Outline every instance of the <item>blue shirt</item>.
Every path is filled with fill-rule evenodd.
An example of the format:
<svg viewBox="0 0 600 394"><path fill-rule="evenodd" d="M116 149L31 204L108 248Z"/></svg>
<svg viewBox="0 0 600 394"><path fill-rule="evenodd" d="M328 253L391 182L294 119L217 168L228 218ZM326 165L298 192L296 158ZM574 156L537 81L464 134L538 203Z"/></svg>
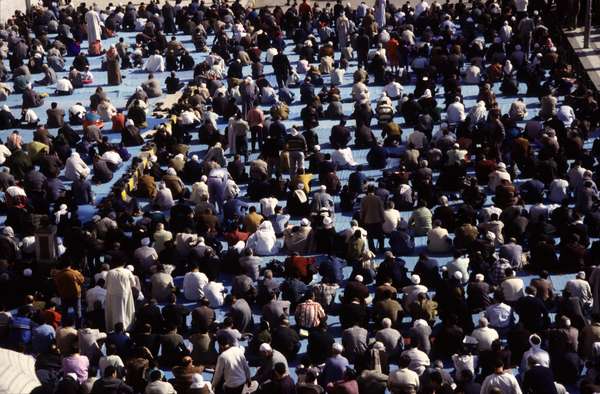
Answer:
<svg viewBox="0 0 600 394"><path fill-rule="evenodd" d="M324 282L331 283L341 284L343 277L343 271L344 263L338 258L333 256L329 256L326 260L321 263L319 267L319 273L323 278Z"/></svg>
<svg viewBox="0 0 600 394"><path fill-rule="evenodd" d="M320 377L320 382L323 387L329 383L338 381L343 379L346 370L349 365L349 360L341 355L338 355L330 357L326 360L325 366Z"/></svg>
<svg viewBox="0 0 600 394"><path fill-rule="evenodd" d="M55 338L55 330L51 325L47 324L43 324L33 329L31 342L32 346L32 353L42 353L47 352L50 348Z"/></svg>

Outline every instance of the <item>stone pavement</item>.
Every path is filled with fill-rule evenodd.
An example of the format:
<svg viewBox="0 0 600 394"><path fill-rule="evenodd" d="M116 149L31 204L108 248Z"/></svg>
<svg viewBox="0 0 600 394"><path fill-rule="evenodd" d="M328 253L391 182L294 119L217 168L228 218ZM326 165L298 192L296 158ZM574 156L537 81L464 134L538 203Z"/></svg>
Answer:
<svg viewBox="0 0 600 394"><path fill-rule="evenodd" d="M593 28L591 33L590 48L584 49L583 41L584 35L584 28L580 28L570 31L565 31L565 35L587 74L597 90L600 90L600 28Z"/></svg>

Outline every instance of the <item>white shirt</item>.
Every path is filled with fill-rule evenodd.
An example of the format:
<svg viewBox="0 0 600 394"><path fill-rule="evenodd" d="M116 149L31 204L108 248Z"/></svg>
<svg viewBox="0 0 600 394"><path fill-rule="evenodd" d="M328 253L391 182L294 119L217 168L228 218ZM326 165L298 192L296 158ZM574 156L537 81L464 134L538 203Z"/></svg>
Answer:
<svg viewBox="0 0 600 394"><path fill-rule="evenodd" d="M461 272L462 276L461 283L466 284L469 279L468 268L470 260L468 257L459 257L447 264L448 273L450 277L453 277L455 272Z"/></svg>
<svg viewBox="0 0 600 394"><path fill-rule="evenodd" d="M399 211L395 209L386 209L384 212L384 222L382 225L382 229L385 234L388 234L397 229L401 221L401 215Z"/></svg>
<svg viewBox="0 0 600 394"><path fill-rule="evenodd" d="M60 92L69 92L74 90L72 83L68 79L64 78L60 78L56 83L56 90Z"/></svg>
<svg viewBox="0 0 600 394"><path fill-rule="evenodd" d="M102 160L103 159L117 167L121 165L124 162L118 152L112 151L108 150L110 151L106 151L102 156Z"/></svg>
<svg viewBox="0 0 600 394"><path fill-rule="evenodd" d="M580 298L583 302L588 304L593 301L593 297L590 285L586 280L578 279L577 278L568 281L565 286L565 290L567 290L572 296Z"/></svg>
<svg viewBox="0 0 600 394"><path fill-rule="evenodd" d="M190 111L183 111L180 115L178 120L180 124L185 125L190 125L195 123L196 122L200 122L200 120L198 117L194 112Z"/></svg>
<svg viewBox="0 0 600 394"><path fill-rule="evenodd" d="M454 123L458 123L464 121L466 117L464 105L460 102L454 102L448 106L447 111L447 122L451 124Z"/></svg>
<svg viewBox="0 0 600 394"><path fill-rule="evenodd" d="M210 281L204 288L204 293L210 304L210 307L214 308L222 306L224 303L224 296L222 292L225 289L222 283L218 282Z"/></svg>
<svg viewBox="0 0 600 394"><path fill-rule="evenodd" d="M95 286L87 291L86 294L87 311L90 312L94 310L94 305L96 301L100 301L103 307L105 302L107 292L104 288L99 286ZM106 272L108 271L103 271Z"/></svg>
<svg viewBox="0 0 600 394"><path fill-rule="evenodd" d="M344 84L344 80L345 70L341 68L335 68L335 69L331 71L330 75L331 79L331 84L334 85L342 85Z"/></svg>
<svg viewBox="0 0 600 394"><path fill-rule="evenodd" d="M527 10L528 4L528 0L515 0L515 5L517 13L518 12L524 12Z"/></svg>
<svg viewBox="0 0 600 394"><path fill-rule="evenodd" d="M210 282L207 277L204 273L198 272L189 272L185 274L183 281L183 290L184 296L187 300L192 301L196 301L204 297L204 290L205 286Z"/></svg>
<svg viewBox="0 0 600 394"><path fill-rule="evenodd" d="M29 108L31 109L27 109L27 110L24 117L24 121L27 123L36 123L39 119L39 118L33 109Z"/></svg>
<svg viewBox="0 0 600 394"><path fill-rule="evenodd" d="M76 116L83 117L84 114L85 116L86 111L85 107L81 105L77 104L74 105L69 108L69 113Z"/></svg>
<svg viewBox="0 0 600 394"><path fill-rule="evenodd" d="M11 156L12 153L11 152L4 144L0 144L0 165L5 163L6 159Z"/></svg>
<svg viewBox="0 0 600 394"><path fill-rule="evenodd" d="M524 292L524 284L522 279L515 277L509 277L502 282L500 286L504 299L508 302L512 302L516 301L523 296Z"/></svg>
<svg viewBox="0 0 600 394"><path fill-rule="evenodd" d="M478 348L479 352L491 349L491 345L493 341L499 338L499 336L496 330L492 328L488 327L480 327L472 331L471 336L478 340Z"/></svg>
<svg viewBox="0 0 600 394"><path fill-rule="evenodd" d="M241 386L246 383L246 381L250 379L250 370L244 354L244 349L236 346L232 346L218 356L212 383L214 385L222 380L224 381L224 387L233 388Z"/></svg>
<svg viewBox="0 0 600 394"><path fill-rule="evenodd" d="M278 199L277 199L273 197L265 197L260 200L261 212L264 217L269 217L275 214L275 208L276 207L278 203Z"/></svg>
<svg viewBox="0 0 600 394"><path fill-rule="evenodd" d="M520 387L515 377L510 373L505 371L501 374L493 373L486 377L482 385L480 393L483 394L489 394L493 388L499 388L502 394L522 394Z"/></svg>
<svg viewBox="0 0 600 394"><path fill-rule="evenodd" d="M423 0L415 6L415 8L414 17L417 18L420 14L429 9L429 4L425 1Z"/></svg>
<svg viewBox="0 0 600 394"><path fill-rule="evenodd" d="M422 351L415 347L405 351L401 353L402 356L407 355L411 360L411 361L408 367L411 370L415 372L420 376L430 364L430 360L426 353Z"/></svg>
<svg viewBox="0 0 600 394"><path fill-rule="evenodd" d="M539 364L544 367L550 367L550 362L549 353L539 347L539 345L532 345L529 350L524 353L522 358L521 367L521 372L523 373L528 370L528 359L533 356Z"/></svg>
<svg viewBox="0 0 600 394"><path fill-rule="evenodd" d="M554 179L549 186L548 198L552 202L556 203L560 203L568 196L569 188L569 182L564 179Z"/></svg>
<svg viewBox="0 0 600 394"><path fill-rule="evenodd" d="M395 81L390 82L384 86L383 90L391 99L395 99L401 95L403 91L403 86L399 83Z"/></svg>
<svg viewBox="0 0 600 394"><path fill-rule="evenodd" d="M159 54L154 54L149 57L144 65L143 69L146 71L154 73L155 72L164 72L165 68L165 62L163 56Z"/></svg>

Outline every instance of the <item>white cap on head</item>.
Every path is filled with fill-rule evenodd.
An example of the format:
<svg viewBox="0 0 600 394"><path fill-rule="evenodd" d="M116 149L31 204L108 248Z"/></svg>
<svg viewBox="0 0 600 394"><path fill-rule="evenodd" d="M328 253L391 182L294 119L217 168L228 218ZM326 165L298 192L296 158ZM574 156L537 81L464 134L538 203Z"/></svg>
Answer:
<svg viewBox="0 0 600 394"><path fill-rule="evenodd" d="M271 352L273 350L270 344L268 343L262 343L259 348L259 351L262 352Z"/></svg>
<svg viewBox="0 0 600 394"><path fill-rule="evenodd" d="M309 226L310 224L309 220L307 218L303 218L302 220L301 218L300 225L303 226Z"/></svg>
<svg viewBox="0 0 600 394"><path fill-rule="evenodd" d="M503 170L507 169L506 168L506 167L505 163L501 162L497 164L497 168Z"/></svg>
<svg viewBox="0 0 600 394"><path fill-rule="evenodd" d="M27 268L23 270L23 276L27 277L31 277L33 272L32 271L30 268Z"/></svg>
<svg viewBox="0 0 600 394"><path fill-rule="evenodd" d="M150 241L151 242L149 237L145 237L141 240L141 244L144 246L146 246L150 245Z"/></svg>
<svg viewBox="0 0 600 394"><path fill-rule="evenodd" d="M133 273L134 271L134 266L132 265L127 265L125 268L131 272Z"/></svg>
<svg viewBox="0 0 600 394"><path fill-rule="evenodd" d="M320 190L324 192L325 191L327 190L327 187L324 185L320 185Z"/></svg>
<svg viewBox="0 0 600 394"><path fill-rule="evenodd" d="M177 174L175 169L171 167L167 169L167 174L170 175L175 176Z"/></svg>
<svg viewBox="0 0 600 394"><path fill-rule="evenodd" d="M332 345L332 349L337 352L343 352L343 348L342 344L336 342Z"/></svg>
<svg viewBox="0 0 600 394"><path fill-rule="evenodd" d="M313 151L319 152L321 149L320 145L315 145L313 149L315 150Z"/></svg>
<svg viewBox="0 0 600 394"><path fill-rule="evenodd" d="M415 274L414 273L411 277L411 282L415 285L419 285L421 281L421 279L419 275Z"/></svg>
<svg viewBox="0 0 600 394"><path fill-rule="evenodd" d="M479 273L475 275L475 279L478 281L484 281L484 275L480 273Z"/></svg>
<svg viewBox="0 0 600 394"><path fill-rule="evenodd" d="M576 274L576 278L581 279L585 279L586 277L586 275L584 271L580 271Z"/></svg>
<svg viewBox="0 0 600 394"><path fill-rule="evenodd" d="M454 274L454 278L458 280L462 280L463 279L463 275L460 271L456 271Z"/></svg>
<svg viewBox="0 0 600 394"><path fill-rule="evenodd" d="M355 280L362 283L364 279L362 275L356 275L355 278Z"/></svg>
<svg viewBox="0 0 600 394"><path fill-rule="evenodd" d="M196 154L192 155L191 159L195 161L198 161L199 158L198 155L194 155Z"/></svg>
<svg viewBox="0 0 600 394"><path fill-rule="evenodd" d="M200 179L202 182L207 182L207 178L208 179L206 175L202 175Z"/></svg>

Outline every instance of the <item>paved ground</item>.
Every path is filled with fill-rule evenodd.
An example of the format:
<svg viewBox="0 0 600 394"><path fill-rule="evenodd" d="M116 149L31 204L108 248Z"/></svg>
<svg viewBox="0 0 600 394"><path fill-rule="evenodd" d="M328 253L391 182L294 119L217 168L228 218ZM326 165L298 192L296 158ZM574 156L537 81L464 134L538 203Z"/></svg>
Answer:
<svg viewBox="0 0 600 394"><path fill-rule="evenodd" d="M565 31L565 35L566 35L570 44L573 48L583 67L590 77L597 90L600 90L600 28L596 28L592 29L590 41L590 48L584 49L583 41L584 35L584 28L580 28L572 31Z"/></svg>

